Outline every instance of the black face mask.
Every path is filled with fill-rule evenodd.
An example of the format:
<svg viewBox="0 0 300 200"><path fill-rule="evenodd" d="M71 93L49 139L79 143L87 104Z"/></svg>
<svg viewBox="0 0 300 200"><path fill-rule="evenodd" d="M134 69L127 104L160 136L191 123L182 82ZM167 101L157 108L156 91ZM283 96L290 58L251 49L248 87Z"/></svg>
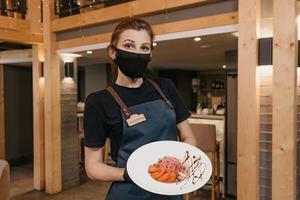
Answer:
<svg viewBox="0 0 300 200"><path fill-rule="evenodd" d="M114 48L116 52L116 58L112 61L116 64L123 74L131 78L132 79L139 78L143 77L146 70L147 66L151 59L150 57L150 53L147 54L135 53L119 49L114 47Z"/></svg>

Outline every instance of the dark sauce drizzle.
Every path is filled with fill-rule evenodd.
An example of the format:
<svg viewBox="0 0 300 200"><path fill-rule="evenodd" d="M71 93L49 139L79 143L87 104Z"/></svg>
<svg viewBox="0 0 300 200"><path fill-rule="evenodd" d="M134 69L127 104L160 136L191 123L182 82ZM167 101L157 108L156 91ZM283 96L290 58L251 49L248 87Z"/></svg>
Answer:
<svg viewBox="0 0 300 200"><path fill-rule="evenodd" d="M184 183L180 188L181 189L183 189L186 184L190 181L195 185L202 177L205 172L206 168L206 164L203 162L201 162L201 156L197 157L198 156L190 156L190 155L189 151L186 151L182 164L188 167L189 174L184 180L183 179ZM200 171L202 166L204 166L203 171ZM181 181L176 183L177 184L181 183Z"/></svg>

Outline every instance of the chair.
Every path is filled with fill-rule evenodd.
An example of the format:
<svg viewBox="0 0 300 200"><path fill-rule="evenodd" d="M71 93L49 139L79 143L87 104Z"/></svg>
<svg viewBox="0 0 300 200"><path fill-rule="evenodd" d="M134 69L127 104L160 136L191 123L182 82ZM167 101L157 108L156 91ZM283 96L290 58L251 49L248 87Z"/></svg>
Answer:
<svg viewBox="0 0 300 200"><path fill-rule="evenodd" d="M109 164L109 159L110 145L110 140L111 139L107 138L103 149L103 159L104 163Z"/></svg>
<svg viewBox="0 0 300 200"><path fill-rule="evenodd" d="M9 165L6 161L2 160L0 160L0 196L2 200L9 200L10 198L10 178Z"/></svg>
<svg viewBox="0 0 300 200"><path fill-rule="evenodd" d="M85 158L84 153L84 134L83 132L79 132L78 135L78 156L79 164L84 164L84 156Z"/></svg>
<svg viewBox="0 0 300 200"><path fill-rule="evenodd" d="M212 182L211 191L211 199L214 200L216 199L215 193L216 191L218 196L219 192L219 188L218 183L219 185L219 147L216 138L216 130L215 125L205 124L190 124L192 130L196 138L197 142L197 147L203 151L207 153L211 154L211 157L209 156L211 160L212 166L212 171L211 184Z"/></svg>

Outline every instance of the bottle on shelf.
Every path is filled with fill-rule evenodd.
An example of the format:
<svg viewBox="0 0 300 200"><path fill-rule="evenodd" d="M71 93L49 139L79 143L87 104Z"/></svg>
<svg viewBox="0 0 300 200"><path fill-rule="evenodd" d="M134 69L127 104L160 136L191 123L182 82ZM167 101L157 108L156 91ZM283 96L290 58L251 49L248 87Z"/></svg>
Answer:
<svg viewBox="0 0 300 200"><path fill-rule="evenodd" d="M220 82L220 89L224 89L224 83L222 82Z"/></svg>
<svg viewBox="0 0 300 200"><path fill-rule="evenodd" d="M201 103L198 103L196 110L197 115L198 114L201 114L202 108Z"/></svg>
<svg viewBox="0 0 300 200"><path fill-rule="evenodd" d="M215 89L220 89L220 83L218 79L215 81Z"/></svg>
<svg viewBox="0 0 300 200"><path fill-rule="evenodd" d="M215 81L212 81L211 84L211 89L215 89L216 86Z"/></svg>
<svg viewBox="0 0 300 200"><path fill-rule="evenodd" d="M206 83L203 79L201 82L201 88L204 89L206 88Z"/></svg>

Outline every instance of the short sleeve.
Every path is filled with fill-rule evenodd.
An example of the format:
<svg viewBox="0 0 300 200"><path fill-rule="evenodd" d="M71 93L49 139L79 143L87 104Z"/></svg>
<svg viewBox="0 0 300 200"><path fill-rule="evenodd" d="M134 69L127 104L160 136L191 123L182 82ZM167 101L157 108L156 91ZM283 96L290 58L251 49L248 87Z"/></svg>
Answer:
<svg viewBox="0 0 300 200"><path fill-rule="evenodd" d="M104 146L106 139L106 132L104 124L103 116L100 115L99 108L96 108L96 107L93 102L96 99L91 96L87 98L85 105L84 116L84 144L86 147L95 148L99 148L103 146Z"/></svg>
<svg viewBox="0 0 300 200"><path fill-rule="evenodd" d="M163 79L163 84L167 93L167 94L171 101L175 109L176 115L176 122L177 124L185 120L189 117L191 116L191 114L188 110L183 101L176 87L173 82L169 79Z"/></svg>

